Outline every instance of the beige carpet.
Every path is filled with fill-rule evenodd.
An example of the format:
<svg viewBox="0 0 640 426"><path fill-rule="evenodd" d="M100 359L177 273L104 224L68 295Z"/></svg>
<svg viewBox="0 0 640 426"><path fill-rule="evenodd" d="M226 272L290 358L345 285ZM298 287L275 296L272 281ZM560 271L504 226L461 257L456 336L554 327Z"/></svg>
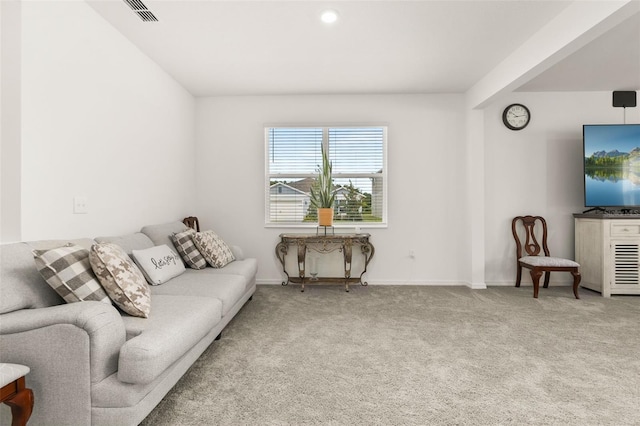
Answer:
<svg viewBox="0 0 640 426"><path fill-rule="evenodd" d="M575 300L569 287L540 289L540 299L532 299L532 287L502 287L476 290L460 287L355 286L349 294L337 286L313 287L300 294L298 286L259 286L254 297L224 331L222 340L213 343L142 425L530 425L640 425L640 297L620 296L604 299L598 294L581 288L581 300Z"/></svg>

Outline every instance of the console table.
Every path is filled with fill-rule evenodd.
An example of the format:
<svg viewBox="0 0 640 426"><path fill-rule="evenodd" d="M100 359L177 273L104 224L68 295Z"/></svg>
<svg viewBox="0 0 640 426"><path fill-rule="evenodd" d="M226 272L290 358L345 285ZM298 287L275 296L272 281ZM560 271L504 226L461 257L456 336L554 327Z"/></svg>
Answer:
<svg viewBox="0 0 640 426"><path fill-rule="evenodd" d="M301 291L304 291L305 284L316 283L331 283L344 284L348 293L350 283L360 283L363 287L369 284L361 279L367 271L367 267L374 255L375 251L374 247L369 240L371 235L366 233L325 235L311 234L285 233L280 235L280 242L276 245L275 253L282 265L286 280L282 282L282 286L291 283L301 284ZM338 251L342 252L344 261L344 277L306 277L306 255L309 250L322 254ZM364 257L364 268L358 277L351 277L351 271L353 246L359 247L360 252ZM297 260L298 276L292 276L286 271L285 258L291 245L297 249Z"/></svg>

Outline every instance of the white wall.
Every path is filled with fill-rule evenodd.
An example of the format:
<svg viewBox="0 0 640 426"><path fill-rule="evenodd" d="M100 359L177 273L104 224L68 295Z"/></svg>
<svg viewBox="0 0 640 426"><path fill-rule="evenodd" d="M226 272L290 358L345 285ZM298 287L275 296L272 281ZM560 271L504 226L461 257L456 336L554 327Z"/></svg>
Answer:
<svg viewBox="0 0 640 426"><path fill-rule="evenodd" d="M52 2L22 2L22 236L22 240L108 235L137 231L144 225L179 219L191 213L195 198L195 146L194 125L195 103L193 97L85 3L56 1ZM88 198L88 214L73 214L73 198L78 195Z"/></svg>
<svg viewBox="0 0 640 426"><path fill-rule="evenodd" d="M623 123L623 108L612 108L612 92L565 92L561 93L515 93L485 109L485 238L486 280L487 284L513 285L515 278L515 244L511 231L511 221L514 216L526 214L543 215L547 220L550 233L549 247L552 255L573 258L574 254L574 229L573 214L584 211L583 193L582 124L614 124ZM523 103L531 110L532 120L528 127L521 131L509 131L502 123L501 117L504 107L513 102ZM640 108L629 108L626 112L626 123L640 123ZM570 274L552 274L552 282L571 282ZM529 274L524 274L522 279L530 282Z"/></svg>
<svg viewBox="0 0 640 426"><path fill-rule="evenodd" d="M3 126L3 189L8 169L15 180L8 187L19 194L2 193L2 214L15 229L2 229L2 241L106 235L133 232L146 224L174 220L190 214L200 216L203 227L214 229L230 242L242 246L249 255L259 258L259 283L279 283L283 276L273 250L281 232L300 230L264 227L264 151L263 128L265 124L385 124L389 126L389 227L367 229L377 250L367 278L370 283L419 284L482 284L512 284L515 274L515 252L509 224L513 216L526 213L543 215L550 221L552 254L573 257L573 213L583 211L582 190L581 125L587 123L622 123L622 109L611 107L611 92L585 93L514 93L471 117L465 108L464 95L309 96L219 97L195 99L83 2L22 2L17 49L3 37L3 52L22 59L20 66L2 61L2 75L21 79L19 92L8 97L10 106L20 108L22 124L17 146L6 151ZM511 102L525 102L533 113L532 123L520 133L507 130L501 123L502 109ZM72 214L74 195L88 198L89 214ZM640 122L640 107L627 110L627 123ZM484 182L482 202L474 202L479 191L468 183ZM469 135L468 125L479 120L472 128L481 130L482 136ZM470 175L469 163L482 162ZM482 208L482 215L474 215L473 207Z"/></svg>
<svg viewBox="0 0 640 426"><path fill-rule="evenodd" d="M461 194L467 202L464 208L463 224L456 229L464 236L464 245L458 255L459 268L463 273L466 281L473 289L486 289L485 274L485 254L484 250L485 234L484 218L485 210L485 198L484 183L485 169L484 154L485 150L484 133L484 110L478 109L467 109L466 114L466 121L465 130L466 134L464 160L465 187Z"/></svg>
<svg viewBox="0 0 640 426"><path fill-rule="evenodd" d="M215 229L225 240L243 247L248 255L259 259L258 281L264 283L279 283L283 278L274 250L280 233L301 230L280 228L264 228L264 124L388 124L388 154L389 226L385 229L362 229L371 233L376 252L367 276L369 283L457 283L463 283L463 278L458 259L466 238L459 230L466 202L464 196L464 152L465 136L464 99L461 95L326 96L212 97L197 100L197 150L198 214L202 227ZM415 259L409 258L409 249L415 250Z"/></svg>
<svg viewBox="0 0 640 426"><path fill-rule="evenodd" d="M21 185L20 167L21 161L21 148L20 144L21 136L21 87L20 83L21 53L21 2L13 0L0 2L0 141L0 192L1 196L0 211L0 242L16 241L20 240L21 219L20 215Z"/></svg>

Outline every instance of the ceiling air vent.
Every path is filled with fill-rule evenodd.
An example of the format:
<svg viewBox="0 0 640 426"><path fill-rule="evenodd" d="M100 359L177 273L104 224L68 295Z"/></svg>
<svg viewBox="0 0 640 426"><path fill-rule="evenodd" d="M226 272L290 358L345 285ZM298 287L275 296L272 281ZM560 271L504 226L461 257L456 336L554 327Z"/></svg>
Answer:
<svg viewBox="0 0 640 426"><path fill-rule="evenodd" d="M146 6L142 1L138 0L124 0L127 5L139 16L142 21L147 22L154 22L159 20L156 17Z"/></svg>

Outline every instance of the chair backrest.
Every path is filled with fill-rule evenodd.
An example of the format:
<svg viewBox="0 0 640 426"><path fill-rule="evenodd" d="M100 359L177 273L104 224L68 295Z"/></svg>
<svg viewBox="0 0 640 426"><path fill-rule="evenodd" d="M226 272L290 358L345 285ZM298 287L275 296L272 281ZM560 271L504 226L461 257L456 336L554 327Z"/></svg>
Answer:
<svg viewBox="0 0 640 426"><path fill-rule="evenodd" d="M190 216L183 219L183 223L187 226L193 229L197 232L201 231L200 230L199 222L197 217Z"/></svg>
<svg viewBox="0 0 640 426"><path fill-rule="evenodd" d="M542 250L545 256L550 256L549 250L547 244L547 225L545 219L540 216L532 216L528 215L515 217L512 221L512 232L516 242L517 254L518 259L523 257L523 249L527 256L539 256ZM519 222L524 230L524 235L518 232L518 226ZM541 237L541 245L537 238Z"/></svg>

